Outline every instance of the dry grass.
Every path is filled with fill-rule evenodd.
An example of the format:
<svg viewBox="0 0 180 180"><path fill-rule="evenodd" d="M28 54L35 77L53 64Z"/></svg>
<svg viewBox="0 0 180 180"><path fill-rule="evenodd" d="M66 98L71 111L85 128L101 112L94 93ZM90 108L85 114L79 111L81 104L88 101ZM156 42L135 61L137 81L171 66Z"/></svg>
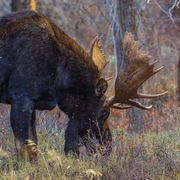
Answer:
<svg viewBox="0 0 180 180"><path fill-rule="evenodd" d="M14 155L6 151L0 150L0 179L54 179L126 179L176 179L180 178L180 158L179 154L180 146L180 132L177 131L145 134L141 136L131 136L118 127L113 133L113 151L109 158L103 158L99 156L88 157L83 151L79 159L74 159L72 156L66 157L63 152L63 133L59 134L39 133L39 141L40 143L38 147L38 165L33 165L28 162L21 162L17 163Z"/></svg>

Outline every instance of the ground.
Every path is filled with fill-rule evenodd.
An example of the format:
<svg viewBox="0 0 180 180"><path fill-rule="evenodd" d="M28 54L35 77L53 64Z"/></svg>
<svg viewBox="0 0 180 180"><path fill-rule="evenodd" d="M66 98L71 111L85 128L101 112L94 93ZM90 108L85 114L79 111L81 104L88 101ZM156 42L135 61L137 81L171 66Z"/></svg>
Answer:
<svg viewBox="0 0 180 180"><path fill-rule="evenodd" d="M71 156L67 157L64 155L63 148L63 142L64 144L63 136L64 132L59 133L50 133L46 131L38 133L39 140L38 153L38 164L34 165L27 162L16 162L16 159L13 153L0 149L0 179L49 179L112 179L176 179L180 178L180 131L174 131L155 133L151 132L141 135L130 135L120 128L116 128L113 132L113 151L109 158L104 158L97 154L91 157L87 156L83 148L81 150L81 157L77 159ZM6 145L8 149L15 148L11 137Z"/></svg>

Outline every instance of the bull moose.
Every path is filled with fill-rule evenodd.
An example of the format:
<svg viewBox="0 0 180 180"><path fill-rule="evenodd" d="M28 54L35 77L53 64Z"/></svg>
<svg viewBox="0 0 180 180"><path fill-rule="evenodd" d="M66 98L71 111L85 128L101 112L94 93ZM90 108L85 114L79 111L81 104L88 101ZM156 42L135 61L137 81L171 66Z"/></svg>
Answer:
<svg viewBox="0 0 180 180"><path fill-rule="evenodd" d="M141 52L138 47L138 44L130 33L126 33L123 43L123 48L125 61L121 66L121 70L118 71L115 83L115 95L111 98L106 98L105 93L109 84L106 79L102 77L102 71L107 63L101 47L98 38L93 41L90 52L85 51L79 44L70 37L48 18L33 11L23 11L4 16L0 18L0 102L10 104L11 106L10 120L14 135L18 159L24 159L28 153L30 161L37 159L37 152L28 143L29 139L37 145L37 138L35 126L35 110L52 110L56 105L69 116L69 121L65 133L65 144L64 149L65 153L71 152L76 155L80 154L78 142L80 138L89 152L95 152L94 145L89 140L92 136L96 138L99 144L107 148L109 153L111 150L111 143L112 139L110 130L107 121L110 112L110 108L122 109L134 106L143 109L150 109L152 106L144 106L139 102L132 100L135 98L155 98L164 95L166 92L160 94L150 95L141 94L137 92L138 87L140 86L155 73L159 72L162 68L154 70L155 63L151 64L149 62L150 58L148 54Z"/></svg>

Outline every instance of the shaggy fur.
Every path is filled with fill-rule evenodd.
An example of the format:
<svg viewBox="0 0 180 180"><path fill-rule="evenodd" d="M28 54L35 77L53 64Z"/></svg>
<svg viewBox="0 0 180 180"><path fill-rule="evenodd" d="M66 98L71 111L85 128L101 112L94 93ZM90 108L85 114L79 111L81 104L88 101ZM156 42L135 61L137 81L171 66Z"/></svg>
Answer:
<svg viewBox="0 0 180 180"><path fill-rule="evenodd" d="M100 78L98 68L94 63L91 56L79 45L51 21L46 17L31 11L26 11L5 16L0 18L0 103L11 103L11 123L15 138L16 145L18 152L25 148L29 152L26 140L30 139L37 144L37 139L35 127L35 110L52 110L56 105L69 116L69 123L65 135L65 153L72 152L79 155L78 142L80 137L86 145L89 136L88 132L90 129L95 137L97 137L101 145L106 142L99 136L109 137L105 140L111 141L111 134L108 127L104 130L103 125L97 129L99 122L105 122L106 115L109 110L102 110L105 99L104 95L98 97L95 92L97 84ZM103 136L104 133L108 135Z"/></svg>

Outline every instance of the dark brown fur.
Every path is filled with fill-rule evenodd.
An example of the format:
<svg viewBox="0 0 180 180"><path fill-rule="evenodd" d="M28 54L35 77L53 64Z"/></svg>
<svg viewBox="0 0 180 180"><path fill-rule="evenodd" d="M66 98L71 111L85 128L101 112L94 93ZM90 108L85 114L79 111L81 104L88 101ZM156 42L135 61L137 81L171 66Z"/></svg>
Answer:
<svg viewBox="0 0 180 180"><path fill-rule="evenodd" d="M37 139L35 127L35 110L52 110L56 105L68 115L70 120L65 135L65 152L79 153L78 146L79 137L82 138L85 144L88 140L88 132L90 128L94 136L98 138L100 144L105 144L101 140L100 136L107 131L110 143L111 141L111 133L107 127L105 131L102 124L100 128L100 132L96 130L100 120L104 121L103 113L107 110L102 109L105 99L103 95L100 97L96 95L95 91L96 85L99 80L99 72L90 55L77 43L51 21L46 17L31 11L26 11L5 16L0 18L0 103L11 103L11 123L15 138L19 157L22 156L23 147L29 152L26 140L30 139L37 144Z"/></svg>

